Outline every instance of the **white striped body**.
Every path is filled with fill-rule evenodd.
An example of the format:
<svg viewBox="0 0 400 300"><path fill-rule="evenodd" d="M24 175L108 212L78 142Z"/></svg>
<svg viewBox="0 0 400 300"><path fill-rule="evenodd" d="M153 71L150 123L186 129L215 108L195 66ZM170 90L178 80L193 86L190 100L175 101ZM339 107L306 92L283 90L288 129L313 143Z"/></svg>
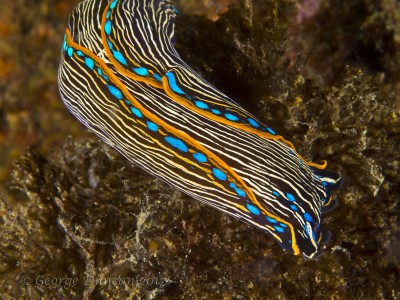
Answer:
<svg viewBox="0 0 400 300"><path fill-rule="evenodd" d="M283 248L296 254L302 253L309 258L319 251L321 212L330 199L330 189L338 187L341 177L335 173L315 169L318 165L305 162L297 153L293 146L200 77L180 59L173 46L175 8L170 2L158 0L86 0L77 6L71 16L66 34L59 74L59 85L62 99L73 114L84 124L135 164L191 196L255 226L271 234Z"/></svg>

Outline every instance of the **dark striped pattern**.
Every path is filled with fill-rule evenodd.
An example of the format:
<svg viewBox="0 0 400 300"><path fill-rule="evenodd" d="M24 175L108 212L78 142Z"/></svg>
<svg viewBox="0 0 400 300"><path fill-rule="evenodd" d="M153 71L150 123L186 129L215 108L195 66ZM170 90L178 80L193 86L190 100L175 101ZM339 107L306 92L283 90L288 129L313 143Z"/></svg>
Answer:
<svg viewBox="0 0 400 300"><path fill-rule="evenodd" d="M62 98L68 108L81 122L134 163L189 195L246 222L254 225L271 234L285 250L312 258L319 250L321 212L330 206L331 199L330 190L339 187L341 177L336 173L321 170L327 166L304 161L292 145L198 75L182 61L173 46L174 34L174 20L177 10L170 1L154 0L86 0L78 5L71 15L65 37L59 75L59 87Z"/></svg>

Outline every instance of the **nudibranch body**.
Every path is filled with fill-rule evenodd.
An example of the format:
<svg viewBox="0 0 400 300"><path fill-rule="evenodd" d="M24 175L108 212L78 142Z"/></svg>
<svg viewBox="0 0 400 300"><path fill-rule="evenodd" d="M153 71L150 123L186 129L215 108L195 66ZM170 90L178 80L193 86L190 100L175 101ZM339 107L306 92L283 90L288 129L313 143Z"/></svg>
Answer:
<svg viewBox="0 0 400 300"><path fill-rule="evenodd" d="M319 252L321 213L329 207L332 199L331 190L340 186L340 174L322 170L326 166L305 161L296 151L293 145L195 73L179 56L174 47L174 19L177 11L172 2L160 0L86 0L78 5L71 14L65 36L61 64L59 70L59 87L62 98L67 107L82 123L135 164L187 194L243 221L255 225L273 236L284 249L293 253L312 257Z"/></svg>

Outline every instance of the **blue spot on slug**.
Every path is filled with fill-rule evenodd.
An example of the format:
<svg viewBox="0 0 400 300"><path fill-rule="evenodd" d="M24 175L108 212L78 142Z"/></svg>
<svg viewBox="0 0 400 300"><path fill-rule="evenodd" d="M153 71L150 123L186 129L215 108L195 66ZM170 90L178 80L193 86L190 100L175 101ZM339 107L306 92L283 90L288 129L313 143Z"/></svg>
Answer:
<svg viewBox="0 0 400 300"><path fill-rule="evenodd" d="M108 46L112 51L113 47L113 45L108 39L107 41Z"/></svg>
<svg viewBox="0 0 400 300"><path fill-rule="evenodd" d="M235 189L236 192L238 196L242 197L246 197L247 195L244 191L237 187L235 183L231 182L230 185L231 188Z"/></svg>
<svg viewBox="0 0 400 300"><path fill-rule="evenodd" d="M164 138L169 144L183 152L188 152L188 148L186 144L182 141L179 139L172 137L168 136Z"/></svg>
<svg viewBox="0 0 400 300"><path fill-rule="evenodd" d="M134 107L131 107L131 110L133 114L139 118L142 118L143 116L140 110Z"/></svg>
<svg viewBox="0 0 400 300"><path fill-rule="evenodd" d="M266 217L267 220L272 223L276 224L278 222L276 220L270 217Z"/></svg>
<svg viewBox="0 0 400 300"><path fill-rule="evenodd" d="M195 104L198 108L203 109L207 109L209 108L207 104L201 101L195 101Z"/></svg>
<svg viewBox="0 0 400 300"><path fill-rule="evenodd" d="M110 35L111 34L112 26L110 19L109 21L108 19L105 25L104 30L107 35Z"/></svg>
<svg viewBox="0 0 400 300"><path fill-rule="evenodd" d="M121 63L125 65L127 65L127 63L125 59L121 53L122 52L117 51L113 51L113 55L117 61L118 60Z"/></svg>
<svg viewBox="0 0 400 300"><path fill-rule="evenodd" d="M273 191L272 193L274 196L279 197L280 195L277 191Z"/></svg>
<svg viewBox="0 0 400 300"><path fill-rule="evenodd" d="M256 128L257 128L261 126L257 123L259 122L257 122L253 119L252 118L248 118L248 123L249 121L250 125Z"/></svg>
<svg viewBox="0 0 400 300"><path fill-rule="evenodd" d="M111 94L117 98L119 100L123 99L122 98L122 94L120 90L113 86L109 85L107 85L108 88Z"/></svg>
<svg viewBox="0 0 400 300"><path fill-rule="evenodd" d="M153 76L157 81L161 82L162 81L162 77L158 74L154 74Z"/></svg>
<svg viewBox="0 0 400 300"><path fill-rule="evenodd" d="M135 68L133 69L135 73L141 76L147 76L149 73L147 69L143 67L138 67L140 68Z"/></svg>
<svg viewBox="0 0 400 300"><path fill-rule="evenodd" d="M69 47L67 51L68 55L71 57L72 56L74 51L73 48Z"/></svg>
<svg viewBox="0 0 400 300"><path fill-rule="evenodd" d="M234 121L238 121L239 119L237 116L229 113L226 113L225 116L228 120Z"/></svg>
<svg viewBox="0 0 400 300"><path fill-rule="evenodd" d="M119 0L114 0L110 6L110 9L114 9L118 1Z"/></svg>
<svg viewBox="0 0 400 300"><path fill-rule="evenodd" d="M290 205L290 207L293 211L297 211L298 209L296 205Z"/></svg>
<svg viewBox="0 0 400 300"><path fill-rule="evenodd" d="M289 201L295 201L296 199L295 198L292 194L288 193L286 195Z"/></svg>
<svg viewBox="0 0 400 300"><path fill-rule="evenodd" d="M176 79L174 74L170 72L168 72L164 75L167 76L169 85L170 87L175 93L182 95L186 93L180 88L178 86L176 82Z"/></svg>
<svg viewBox="0 0 400 300"><path fill-rule="evenodd" d="M254 205L247 204L247 209L252 213L256 215L260 215L261 212L260 211L257 207L253 206Z"/></svg>
<svg viewBox="0 0 400 300"><path fill-rule="evenodd" d="M208 161L207 157L203 154L198 152L198 153L193 154L193 156L198 162L203 163L207 162Z"/></svg>
<svg viewBox="0 0 400 300"><path fill-rule="evenodd" d="M242 197L246 197L247 196L245 192L242 190L238 188L235 188L235 190L238 196Z"/></svg>
<svg viewBox="0 0 400 300"><path fill-rule="evenodd" d="M309 213L305 212L304 215L304 219L308 222L313 222L313 218L312 217Z"/></svg>
<svg viewBox="0 0 400 300"><path fill-rule="evenodd" d="M224 181L227 180L227 176L224 172L219 169L215 168L213 168L212 171L215 177L220 180Z"/></svg>
<svg viewBox="0 0 400 300"><path fill-rule="evenodd" d="M85 57L85 64L91 69L95 68L94 67L94 63L93 59L89 58L90 57Z"/></svg>
<svg viewBox="0 0 400 300"><path fill-rule="evenodd" d="M276 132L270 128L268 127L267 126L267 130L270 134L275 135L276 135Z"/></svg>
<svg viewBox="0 0 400 300"><path fill-rule="evenodd" d="M64 51L66 51L68 47L66 40L66 35L64 35L63 48Z"/></svg>
<svg viewBox="0 0 400 300"><path fill-rule="evenodd" d="M222 114L221 113L218 109L214 109L210 110L215 114L218 115Z"/></svg>
<svg viewBox="0 0 400 300"><path fill-rule="evenodd" d="M158 125L152 122L148 121L146 123L148 128L152 131L155 132L157 132L159 127L158 126Z"/></svg>
<svg viewBox="0 0 400 300"><path fill-rule="evenodd" d="M77 52L78 56L83 56L84 54L83 55L82 51L78 50Z"/></svg>
<svg viewBox="0 0 400 300"><path fill-rule="evenodd" d="M279 232L283 233L284 231L284 229L282 227L278 226L274 226L275 229Z"/></svg>

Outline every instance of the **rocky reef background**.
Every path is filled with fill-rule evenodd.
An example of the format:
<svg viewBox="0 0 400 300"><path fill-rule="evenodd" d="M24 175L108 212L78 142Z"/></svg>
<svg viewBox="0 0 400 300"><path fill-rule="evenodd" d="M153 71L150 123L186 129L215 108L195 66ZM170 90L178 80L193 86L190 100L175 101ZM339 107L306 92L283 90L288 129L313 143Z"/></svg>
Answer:
<svg viewBox="0 0 400 300"><path fill-rule="evenodd" d="M83 298L106 299L369 299L400 299L400 3L388 0L322 1L313 0L255 1L182 1L178 4L183 12L176 20L178 53L200 74L295 144L298 151L311 160L328 159L330 169L342 172L345 181L337 196L339 205L325 216L322 227L334 236L319 258L310 260L284 253L271 238L257 229L225 215L175 190L131 164L87 130L68 113L58 94L56 77L63 34L69 12L79 1L66 0L20 1L4 0L0 13L0 296L4 299L71 299Z"/></svg>

